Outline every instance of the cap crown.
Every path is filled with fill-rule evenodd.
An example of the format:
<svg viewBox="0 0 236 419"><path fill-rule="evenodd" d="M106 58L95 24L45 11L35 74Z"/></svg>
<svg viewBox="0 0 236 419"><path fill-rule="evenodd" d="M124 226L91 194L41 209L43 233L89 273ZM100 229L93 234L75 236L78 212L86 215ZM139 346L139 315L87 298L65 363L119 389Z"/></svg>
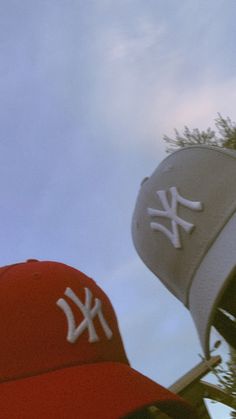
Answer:
<svg viewBox="0 0 236 419"><path fill-rule="evenodd" d="M196 146L184 148L170 155L161 163L150 177L143 182L137 200L132 221L132 233L134 244L140 256L144 262L161 280L172 293L185 304L188 305L188 296L194 274L207 251L236 209L236 190L235 186L236 172L236 152L209 146Z"/></svg>
<svg viewBox="0 0 236 419"><path fill-rule="evenodd" d="M0 380L3 381L20 378L74 365L111 361L128 363L119 331L116 316L108 298L95 282L76 269L60 263L31 261L6 267L0 269L0 326L1 334L0 357Z"/></svg>

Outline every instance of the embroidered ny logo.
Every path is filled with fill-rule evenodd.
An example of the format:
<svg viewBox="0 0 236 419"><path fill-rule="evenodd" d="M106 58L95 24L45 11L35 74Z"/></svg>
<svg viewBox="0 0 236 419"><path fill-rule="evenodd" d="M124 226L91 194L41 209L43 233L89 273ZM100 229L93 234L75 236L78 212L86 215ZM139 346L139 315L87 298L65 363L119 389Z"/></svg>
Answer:
<svg viewBox="0 0 236 419"><path fill-rule="evenodd" d="M98 316L101 325L108 340L112 338L113 334L106 321L103 315L102 310L102 305L101 301L97 298L95 298L95 302L93 307L91 307L93 295L89 289L85 287L85 304L82 303L78 296L74 293L72 289L68 287L64 294L71 299L80 310L84 316L84 320L76 327L74 315L70 306L65 299L61 298L55 303L64 311L67 318L68 326L67 340L71 343L75 343L76 341L86 329L88 329L89 337L89 342L92 343L100 340L96 332L95 327L93 323L93 319Z"/></svg>
<svg viewBox="0 0 236 419"><path fill-rule="evenodd" d="M171 220L172 231L168 230L166 227L159 223L155 222L151 222L150 226L153 230L157 230L165 234L175 248L181 248L180 237L179 233L178 226L181 226L187 233L191 233L194 227L194 224L188 222L178 216L177 212L178 208L178 203L192 210L199 211L203 209L202 203L195 201L191 201L184 198L179 194L176 187L170 187L169 189L171 193L171 204L169 204L167 197L167 193L165 190L161 190L157 191L157 195L158 195L161 201L164 210L161 210L150 208L147 209L148 213L151 217L162 217L167 218Z"/></svg>

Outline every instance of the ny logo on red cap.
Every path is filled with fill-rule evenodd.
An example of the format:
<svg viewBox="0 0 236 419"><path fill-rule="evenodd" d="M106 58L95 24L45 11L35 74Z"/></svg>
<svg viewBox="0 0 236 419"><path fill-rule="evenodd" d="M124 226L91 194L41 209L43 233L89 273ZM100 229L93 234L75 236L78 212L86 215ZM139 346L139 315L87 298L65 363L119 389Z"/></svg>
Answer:
<svg viewBox="0 0 236 419"><path fill-rule="evenodd" d="M166 227L159 223L155 222L151 222L150 226L153 230L157 230L165 234L175 248L181 248L180 238L179 233L178 226L181 226L187 233L191 233L194 227L194 224L188 222L181 218L177 215L178 205L179 204L193 210L197 211L202 210L203 207L201 202L193 201L188 200L182 197L178 192L176 187L171 187L169 188L171 195L171 204L169 204L167 197L167 192L164 190L160 190L156 192L159 197L163 206L164 210L149 208L147 209L148 213L151 217L160 217L169 218L171 221L172 231L168 230Z"/></svg>
<svg viewBox="0 0 236 419"><path fill-rule="evenodd" d="M76 327L74 315L70 306L65 299L61 298L57 300L56 304L61 308L67 317L68 327L67 340L71 343L75 343L76 341L86 329L88 329L89 337L89 342L92 343L100 340L96 332L95 327L93 323L93 319L98 316L101 325L108 340L112 338L113 334L110 328L103 315L102 310L102 305L101 301L97 298L95 298L95 302L93 307L91 307L92 301L93 296L91 291L87 288L85 288L85 304L82 303L78 296L74 293L72 289L67 287L64 294L72 300L80 310L84 316L84 320Z"/></svg>

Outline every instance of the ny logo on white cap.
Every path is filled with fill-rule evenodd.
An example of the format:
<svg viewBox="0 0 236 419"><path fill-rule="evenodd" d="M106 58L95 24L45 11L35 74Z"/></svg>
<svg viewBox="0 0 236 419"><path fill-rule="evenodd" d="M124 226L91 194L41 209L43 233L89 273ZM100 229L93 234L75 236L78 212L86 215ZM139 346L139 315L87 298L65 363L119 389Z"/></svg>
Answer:
<svg viewBox="0 0 236 419"><path fill-rule="evenodd" d="M177 215L178 203L192 210L199 211L203 209L202 203L195 201L191 201L184 198L179 194L176 187L171 187L169 188L171 195L171 204L168 202L166 190L160 190L156 192L159 197L163 206L164 210L161 210L150 208L147 209L148 213L151 217L162 217L167 218L171 220L172 231L168 230L166 227L159 223L155 222L150 222L150 227L154 230L160 231L165 234L175 248L181 248L180 238L179 233L178 226L181 226L187 233L191 233L194 227L194 224L188 222L181 218Z"/></svg>
<svg viewBox="0 0 236 419"><path fill-rule="evenodd" d="M100 340L96 332L95 327L93 323L93 319L98 316L101 325L108 340L112 338L113 334L104 317L102 311L102 305L101 301L97 298L95 298L95 302L93 307L91 307L93 295L89 289L85 287L85 304L82 303L78 296L74 293L72 289L67 287L64 294L72 300L80 310L84 316L84 320L76 327L74 315L70 306L65 299L61 298L57 300L56 304L63 310L67 318L68 326L67 340L71 343L75 343L76 341L86 329L88 329L89 337L89 342L92 343Z"/></svg>

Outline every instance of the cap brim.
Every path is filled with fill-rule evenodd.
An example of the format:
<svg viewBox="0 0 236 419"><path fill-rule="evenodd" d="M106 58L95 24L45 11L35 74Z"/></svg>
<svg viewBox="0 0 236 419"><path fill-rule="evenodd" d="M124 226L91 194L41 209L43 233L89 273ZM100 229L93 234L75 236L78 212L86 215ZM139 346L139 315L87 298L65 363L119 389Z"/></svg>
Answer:
<svg viewBox="0 0 236 419"><path fill-rule="evenodd" d="M148 405L157 405L175 418L194 417L192 408L179 397L136 371L126 364L107 362L101 363L75 366L58 370L27 378L1 383L0 388L0 417L6 419L30 419L34 417L56 419L68 418L73 419L83 418L90 419L117 419L125 416Z"/></svg>
<svg viewBox="0 0 236 419"><path fill-rule="evenodd" d="M210 333L212 324L213 324L215 312L220 300L230 281L235 270L236 262L236 212L230 219L220 233L215 241L209 249L194 276L189 296L189 309L196 325L201 343L205 354L208 359L210 356Z"/></svg>

